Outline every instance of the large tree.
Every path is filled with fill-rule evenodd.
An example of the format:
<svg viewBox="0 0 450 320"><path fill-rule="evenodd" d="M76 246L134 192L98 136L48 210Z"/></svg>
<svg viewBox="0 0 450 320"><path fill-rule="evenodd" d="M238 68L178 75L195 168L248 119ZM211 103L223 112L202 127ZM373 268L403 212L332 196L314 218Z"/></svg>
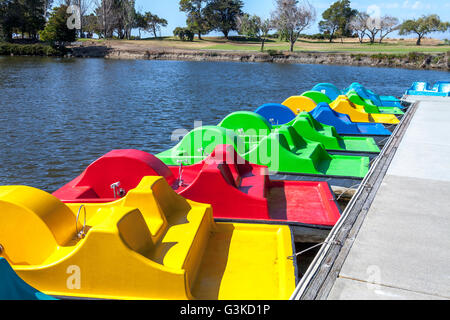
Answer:
<svg viewBox="0 0 450 320"><path fill-rule="evenodd" d="M382 43L383 39L385 39L389 34L393 32L399 28L399 19L395 17L387 15L386 15L382 17L381 16L379 29L380 33L379 43Z"/></svg>
<svg viewBox="0 0 450 320"><path fill-rule="evenodd" d="M115 31L120 39L128 38L128 40L131 36L131 31L135 24L135 17L136 13L135 8L135 0L96 0L96 7L95 12L99 20L99 24L102 30L102 36L106 38L112 38Z"/></svg>
<svg viewBox="0 0 450 320"><path fill-rule="evenodd" d="M67 5L62 5L54 8L52 13L50 17L44 30L40 32L41 40L50 42L54 44L59 45L64 42L72 42L76 40L76 29L69 29L67 26L67 21L69 17L69 14L67 14Z"/></svg>
<svg viewBox="0 0 450 320"><path fill-rule="evenodd" d="M290 51L293 52L295 44L303 30L311 26L316 17L315 9L310 5L308 1L302 1L301 3L297 0L276 0L276 8L272 15L272 21L274 26L280 34L285 34L290 42Z"/></svg>
<svg viewBox="0 0 450 320"><path fill-rule="evenodd" d="M207 34L210 30L210 26L203 12L204 6L207 2L207 0L180 0L179 5L180 7L180 11L185 12L187 15L186 23L188 28L189 29L197 34L200 41L202 38L200 37L204 34Z"/></svg>
<svg viewBox="0 0 450 320"><path fill-rule="evenodd" d="M0 22L1 36L11 41L13 33L21 33L24 39L26 33L31 38L36 39L38 31L44 28L48 9L52 2L49 0L0 0Z"/></svg>
<svg viewBox="0 0 450 320"><path fill-rule="evenodd" d="M367 22L369 18L368 14L364 12L359 12L358 14L351 19L348 26L350 30L357 34L359 39L360 43L363 43L364 38L367 34L368 28Z"/></svg>
<svg viewBox="0 0 450 320"><path fill-rule="evenodd" d="M244 4L242 0L209 0L206 6L203 10L204 15L206 20L210 26L212 30L217 30L223 33L227 40L230 32L231 31L237 31L237 25L236 21L237 17L243 14L242 8Z"/></svg>
<svg viewBox="0 0 450 320"><path fill-rule="evenodd" d="M85 15L85 19L84 32L86 33L86 37L88 38L92 38L94 34L100 34L102 31L97 17L92 13L90 15L86 16Z"/></svg>
<svg viewBox="0 0 450 320"><path fill-rule="evenodd" d="M423 16L417 19L407 20L400 25L399 30L399 34L402 35L416 34L418 38L416 44L421 46L421 41L425 35L435 32L446 32L450 27L450 23L441 21L440 17L434 14L433 15Z"/></svg>
<svg viewBox="0 0 450 320"><path fill-rule="evenodd" d="M247 14L243 15L238 17L237 20L237 27L240 34L245 35L250 37L254 37L258 38L261 42L261 51L264 51L264 45L269 33L272 28L272 23L269 18L264 20L260 17L256 15L251 16Z"/></svg>
<svg viewBox="0 0 450 320"><path fill-rule="evenodd" d="M320 31L329 35L329 41L332 42L334 36L337 32L342 36L346 36L350 35L349 30L348 24L351 20L357 14L357 10L352 9L350 6L350 0L339 0L331 5L328 9L323 12L322 16L323 20L319 22Z"/></svg>
<svg viewBox="0 0 450 320"><path fill-rule="evenodd" d="M38 31L44 28L46 22L45 18L46 14L46 3L42 0L23 0L19 2L21 2L23 6L23 12L24 16L22 20L24 25L21 29L23 36L26 31L32 39L36 39L37 37Z"/></svg>
<svg viewBox="0 0 450 320"><path fill-rule="evenodd" d="M146 30L149 31L153 33L155 38L158 38L157 34L161 29L161 27L165 27L168 25L168 21L150 12L146 12L144 15L144 18L146 22L147 26Z"/></svg>
<svg viewBox="0 0 450 320"><path fill-rule="evenodd" d="M148 27L147 21L144 14L140 13L141 12L136 12L134 24L134 28L137 28L139 33L139 40L141 37L141 32L146 30Z"/></svg>
<svg viewBox="0 0 450 320"><path fill-rule="evenodd" d="M23 15L23 11L22 7L18 1L14 0L0 0L0 25L1 37L8 41L11 41L13 36L14 31L16 30L22 20Z"/></svg>
<svg viewBox="0 0 450 320"><path fill-rule="evenodd" d="M78 7L79 11L80 27L79 32L79 36L84 38L84 34L85 28L88 23L87 19L93 19L90 17L88 18L88 12L91 11L92 7L94 3L94 0L59 0L59 3L68 6L74 5ZM93 23L89 20L89 24Z"/></svg>

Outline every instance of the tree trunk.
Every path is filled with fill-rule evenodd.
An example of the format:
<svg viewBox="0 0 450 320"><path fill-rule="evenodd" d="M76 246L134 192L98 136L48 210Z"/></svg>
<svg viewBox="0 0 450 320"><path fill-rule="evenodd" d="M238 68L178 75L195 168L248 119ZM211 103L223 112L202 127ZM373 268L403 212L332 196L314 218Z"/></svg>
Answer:
<svg viewBox="0 0 450 320"><path fill-rule="evenodd" d="M198 38L199 40L203 40L201 36L201 32L198 33Z"/></svg>
<svg viewBox="0 0 450 320"><path fill-rule="evenodd" d="M422 36L419 35L418 39L417 40L416 45L419 46L421 45Z"/></svg>
<svg viewBox="0 0 450 320"><path fill-rule="evenodd" d="M224 35L227 40L229 39L228 34L229 36L229 30L224 30L222 31Z"/></svg>
<svg viewBox="0 0 450 320"><path fill-rule="evenodd" d="M105 3L103 0L102 5L102 9L103 13L102 18L104 33L104 37L106 40L107 36L106 19L105 12Z"/></svg>
<svg viewBox="0 0 450 320"><path fill-rule="evenodd" d="M261 52L264 52L265 39L264 38L262 39Z"/></svg>
<svg viewBox="0 0 450 320"><path fill-rule="evenodd" d="M293 52L294 52L294 49L295 41L291 40L290 43L291 41L290 47L290 51Z"/></svg>

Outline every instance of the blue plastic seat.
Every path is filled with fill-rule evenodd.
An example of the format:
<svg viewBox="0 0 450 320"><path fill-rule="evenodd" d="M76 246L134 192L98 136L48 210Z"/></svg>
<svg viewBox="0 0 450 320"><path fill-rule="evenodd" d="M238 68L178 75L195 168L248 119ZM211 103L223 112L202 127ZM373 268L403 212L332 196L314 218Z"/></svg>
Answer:
<svg viewBox="0 0 450 320"><path fill-rule="evenodd" d="M388 136L392 133L381 124L371 123L355 123L351 121L348 115L336 112L326 103L319 103L315 109L310 112L311 115L314 119L323 124L335 127L338 134L343 135L365 135L384 136Z"/></svg>
<svg viewBox="0 0 450 320"><path fill-rule="evenodd" d="M405 95L416 95L431 96L435 96L450 97L450 82L446 81L438 81L433 87L427 82L414 82L410 88L406 91Z"/></svg>
<svg viewBox="0 0 450 320"><path fill-rule="evenodd" d="M297 117L291 109L281 104L270 103L272 104L265 104L260 107L254 112L262 116L273 125L280 125L288 123Z"/></svg>

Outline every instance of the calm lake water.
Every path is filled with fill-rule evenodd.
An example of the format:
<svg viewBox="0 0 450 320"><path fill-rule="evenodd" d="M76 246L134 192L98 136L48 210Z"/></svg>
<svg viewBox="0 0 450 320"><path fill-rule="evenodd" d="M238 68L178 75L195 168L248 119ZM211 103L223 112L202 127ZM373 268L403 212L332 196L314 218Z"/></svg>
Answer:
<svg viewBox="0 0 450 320"><path fill-rule="evenodd" d="M52 192L77 176L93 161L110 150L134 148L156 154L174 145L170 138L173 130L181 128L192 129L196 120L201 120L206 125L215 125L229 113L240 110L254 111L260 105L271 102L282 103L288 96L299 94L310 89L318 82L330 82L342 88L357 80L379 94L401 96L414 80L428 81L449 80L450 76L448 72L339 66L212 62L150 61L120 61L97 59L70 59L11 57L0 57L0 185L28 185Z"/></svg>

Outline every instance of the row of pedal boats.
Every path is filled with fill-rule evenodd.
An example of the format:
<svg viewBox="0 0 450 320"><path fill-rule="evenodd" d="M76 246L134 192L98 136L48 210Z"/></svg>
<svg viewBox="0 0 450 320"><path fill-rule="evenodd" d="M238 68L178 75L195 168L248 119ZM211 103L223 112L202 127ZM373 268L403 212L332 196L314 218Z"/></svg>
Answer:
<svg viewBox="0 0 450 320"><path fill-rule="evenodd" d="M196 128L171 149L155 155L139 150L114 150L96 160L79 176L52 194L28 186L0 186L0 299L43 299L66 298L107 299L235 299L254 300L289 299L298 281L297 259L295 251L295 236L305 230L330 230L342 215L339 206L326 177L363 179L369 170L370 155L375 156L380 152L376 137L387 138L406 110L399 100L392 97L380 97L357 83L341 91L331 84L320 84L302 95L290 98L281 104L263 105L254 112L234 112L217 125ZM276 180L273 175L282 173L293 179Z"/></svg>

